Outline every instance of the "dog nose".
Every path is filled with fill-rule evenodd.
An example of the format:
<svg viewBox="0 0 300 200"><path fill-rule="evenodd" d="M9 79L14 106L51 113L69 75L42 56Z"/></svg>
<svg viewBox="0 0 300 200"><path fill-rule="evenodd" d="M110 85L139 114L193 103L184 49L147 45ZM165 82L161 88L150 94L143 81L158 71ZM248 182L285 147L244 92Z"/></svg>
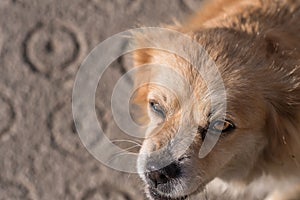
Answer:
<svg viewBox="0 0 300 200"><path fill-rule="evenodd" d="M179 176L181 172L179 165L175 162L173 162L165 167L157 170L153 164L148 165L148 172L146 172L146 176L147 178L154 187L157 187L158 185L167 183L171 180L176 178L179 177Z"/></svg>

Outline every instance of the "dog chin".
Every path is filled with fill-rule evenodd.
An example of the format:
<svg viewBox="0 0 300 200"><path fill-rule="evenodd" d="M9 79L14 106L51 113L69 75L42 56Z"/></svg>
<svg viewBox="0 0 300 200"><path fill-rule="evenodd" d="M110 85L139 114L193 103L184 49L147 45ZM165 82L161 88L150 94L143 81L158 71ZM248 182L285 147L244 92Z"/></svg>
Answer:
<svg viewBox="0 0 300 200"><path fill-rule="evenodd" d="M207 182L198 186L194 191L187 194L187 193L182 192L182 195L174 196L169 195L171 194L164 194L156 189L157 188L152 188L152 187L148 185L145 190L146 192L147 197L151 200L183 200L187 199L192 196L199 193L203 192L203 191L207 184Z"/></svg>
<svg viewBox="0 0 300 200"><path fill-rule="evenodd" d="M145 190L147 191L147 195L150 200L184 200L188 198L188 195L183 196L173 197L166 195L161 194L154 188L149 187Z"/></svg>

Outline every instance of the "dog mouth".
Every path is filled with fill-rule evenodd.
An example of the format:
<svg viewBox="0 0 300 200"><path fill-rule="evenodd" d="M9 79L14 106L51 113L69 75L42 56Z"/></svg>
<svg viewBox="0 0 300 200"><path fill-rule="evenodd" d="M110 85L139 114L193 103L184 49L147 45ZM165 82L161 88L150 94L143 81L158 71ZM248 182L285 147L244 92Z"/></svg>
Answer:
<svg viewBox="0 0 300 200"><path fill-rule="evenodd" d="M149 187L148 190L149 190L149 194L153 200L183 200L187 199L188 195L183 196L174 198L175 197L170 197L166 195L159 194L157 190L154 188Z"/></svg>

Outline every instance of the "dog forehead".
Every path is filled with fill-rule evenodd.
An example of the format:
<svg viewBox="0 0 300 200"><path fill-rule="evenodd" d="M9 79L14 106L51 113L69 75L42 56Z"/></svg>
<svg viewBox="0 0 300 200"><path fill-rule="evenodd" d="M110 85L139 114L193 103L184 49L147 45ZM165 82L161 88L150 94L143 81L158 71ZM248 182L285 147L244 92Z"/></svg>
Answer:
<svg viewBox="0 0 300 200"><path fill-rule="evenodd" d="M160 66L159 71L155 72L155 75L151 77L153 78L150 80L159 85L163 86L163 87L172 91L176 94L188 93L191 87L188 81L182 74L178 73L179 72L173 69L175 68L165 67L161 67Z"/></svg>
<svg viewBox="0 0 300 200"><path fill-rule="evenodd" d="M191 100L191 102L195 103L195 101L198 101L206 96L207 96L207 89L205 81L198 75L188 67L183 67L179 68L179 67L160 66L155 69L151 71L151 75L150 82L161 87L161 91L167 95L171 94L177 98L177 99L187 105L187 100Z"/></svg>

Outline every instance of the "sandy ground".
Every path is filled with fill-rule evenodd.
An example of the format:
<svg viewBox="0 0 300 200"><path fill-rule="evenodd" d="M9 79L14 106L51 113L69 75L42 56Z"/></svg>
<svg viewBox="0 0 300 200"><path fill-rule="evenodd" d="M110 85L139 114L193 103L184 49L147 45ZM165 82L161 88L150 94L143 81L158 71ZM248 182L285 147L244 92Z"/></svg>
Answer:
<svg viewBox="0 0 300 200"><path fill-rule="evenodd" d="M0 200L13 200L17 199L44 200L62 199L77 200L133 200L145 198L142 189L142 184L135 174L122 173L108 168L92 157L81 143L74 127L71 106L72 88L76 73L81 62L96 45L108 37L119 32L138 26L157 26L163 23L170 23L174 17L180 21L197 9L201 1L191 0L0 0ZM124 60L119 59L110 66L100 81L101 87L97 93L96 106L99 120L106 134L111 137L118 138L122 133L115 124L112 118L110 107L110 95L115 83L128 68L124 66Z"/></svg>

